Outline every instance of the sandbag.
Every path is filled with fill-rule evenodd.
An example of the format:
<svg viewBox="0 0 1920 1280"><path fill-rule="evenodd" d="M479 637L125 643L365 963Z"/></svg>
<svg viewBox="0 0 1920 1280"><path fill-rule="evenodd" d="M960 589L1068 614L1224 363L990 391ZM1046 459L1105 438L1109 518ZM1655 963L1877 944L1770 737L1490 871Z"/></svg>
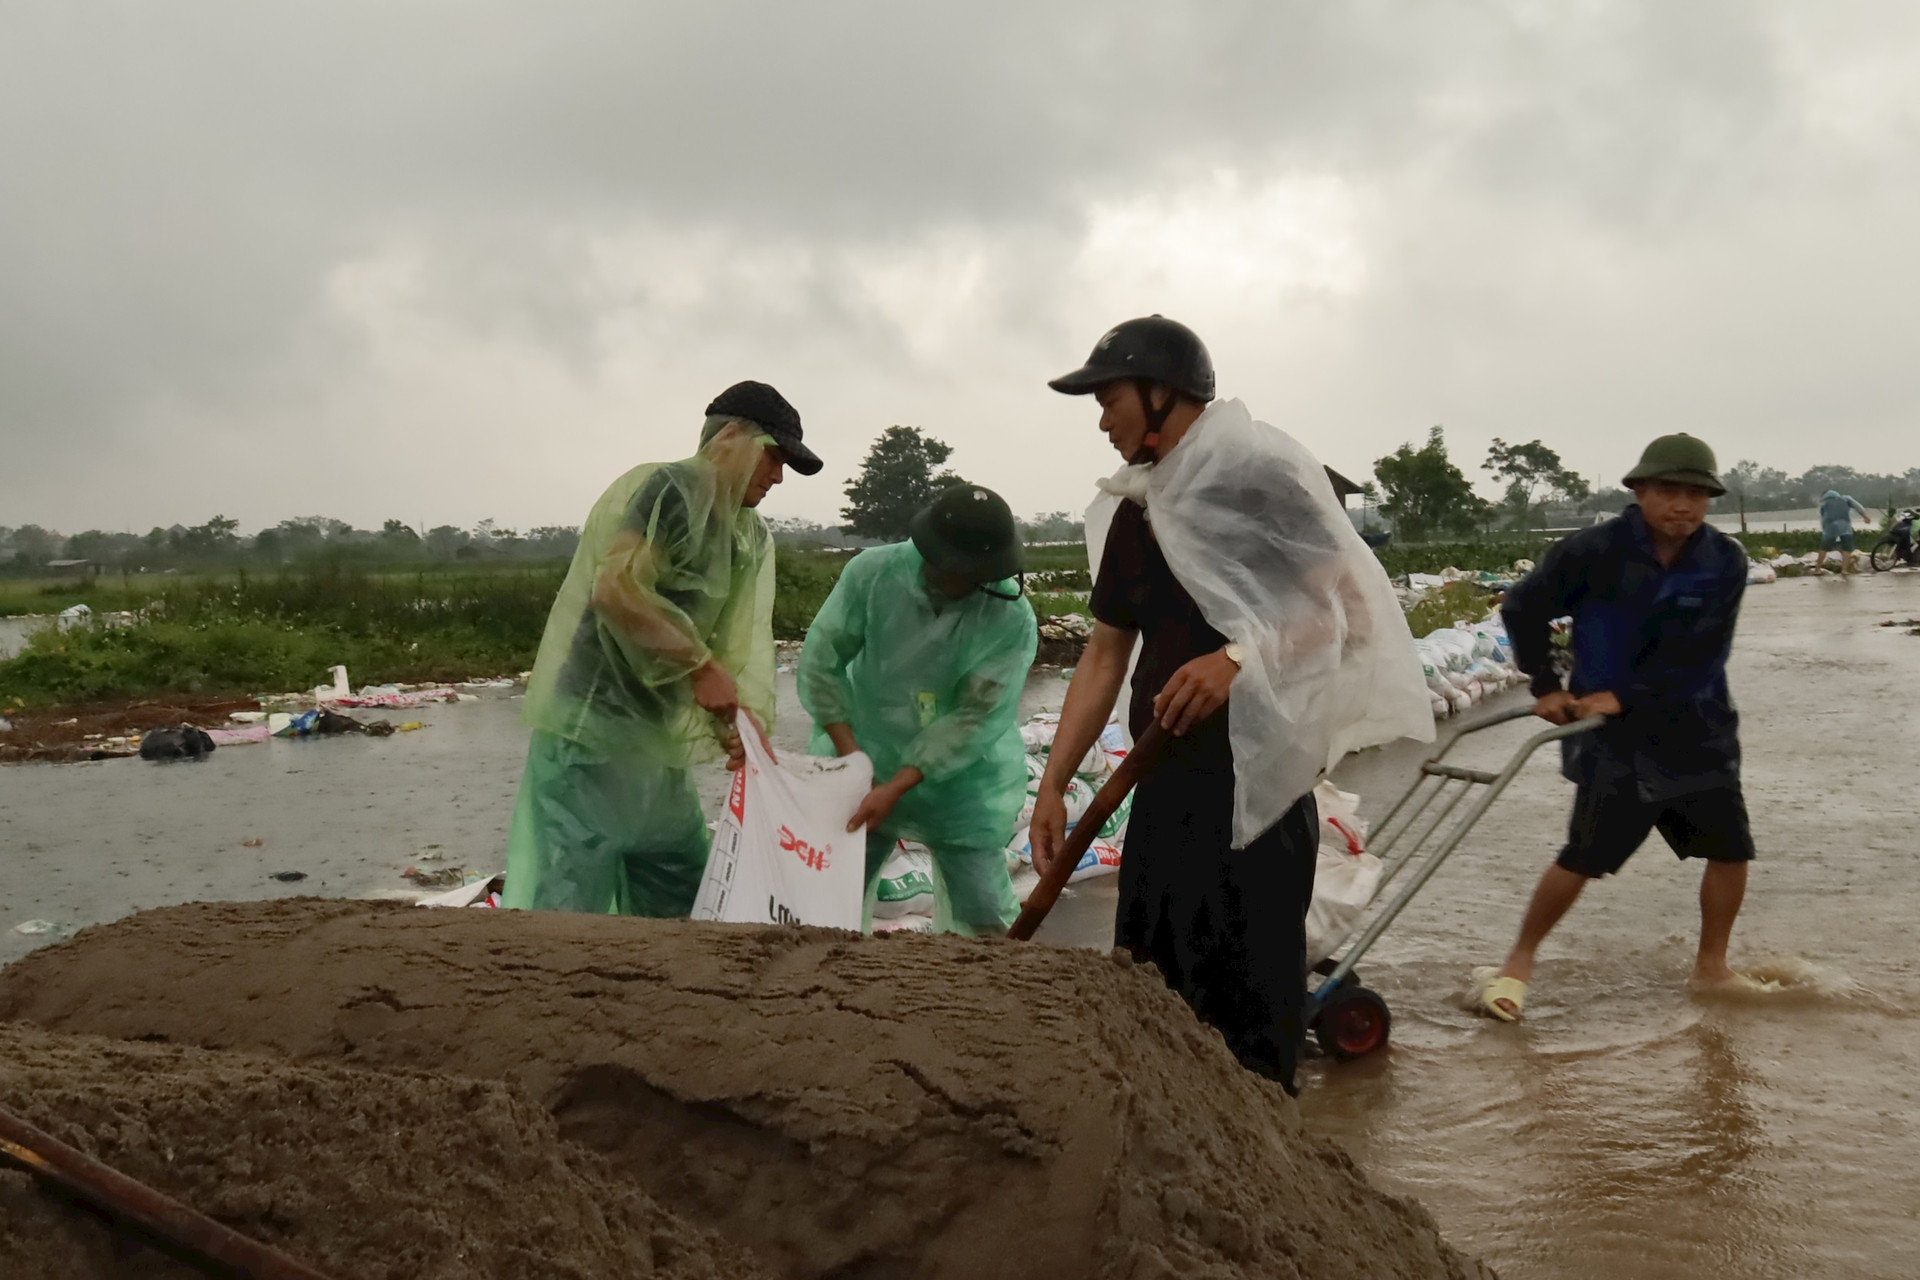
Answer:
<svg viewBox="0 0 1920 1280"><path fill-rule="evenodd" d="M746 923L807 924L860 931L862 924L865 877L865 833L846 831L847 822L872 787L872 763L864 753L832 758L793 754L776 763L750 719L743 711L735 721L745 750L745 762L737 773L715 834L712 853L691 914L694 919Z"/></svg>
<svg viewBox="0 0 1920 1280"><path fill-rule="evenodd" d="M1321 838L1318 851L1314 888L1306 922L1307 962L1312 966L1332 954L1351 931L1376 893L1385 864L1364 848L1366 825L1357 815L1358 796L1340 791L1324 779L1313 791L1321 816Z"/></svg>

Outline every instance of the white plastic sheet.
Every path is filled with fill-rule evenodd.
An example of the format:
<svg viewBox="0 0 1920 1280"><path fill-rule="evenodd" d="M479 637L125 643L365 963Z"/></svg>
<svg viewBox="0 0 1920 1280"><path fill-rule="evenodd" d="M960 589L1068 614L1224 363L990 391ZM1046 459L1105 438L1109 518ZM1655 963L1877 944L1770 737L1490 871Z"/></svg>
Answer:
<svg viewBox="0 0 1920 1280"><path fill-rule="evenodd" d="M872 786L872 763L863 752L833 759L794 754L777 763L761 744L759 735L743 711L736 723L745 749L745 764L736 774L717 828L712 853L691 914L694 919L747 923L810 924L859 931L863 925L866 831L847 832L848 820Z"/></svg>
<svg viewBox="0 0 1920 1280"><path fill-rule="evenodd" d="M1130 467L1107 482L1087 517L1089 547L1108 530L1120 493L1143 493L1154 532L1175 576L1193 597L1208 623L1247 651L1247 662L1232 686L1228 726L1237 765L1233 846L1242 848L1278 821L1328 767L1350 751L1404 737L1430 742L1434 732L1429 696L1407 624L1385 573L1343 512L1321 465L1293 438L1253 417L1239 400L1210 405L1167 458L1141 472Z"/></svg>

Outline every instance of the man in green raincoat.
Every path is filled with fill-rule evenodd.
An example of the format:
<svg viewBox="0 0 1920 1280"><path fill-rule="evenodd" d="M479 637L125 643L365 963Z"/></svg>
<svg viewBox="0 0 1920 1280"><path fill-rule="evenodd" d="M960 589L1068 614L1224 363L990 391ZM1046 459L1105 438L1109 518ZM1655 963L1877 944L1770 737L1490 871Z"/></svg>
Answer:
<svg viewBox="0 0 1920 1280"><path fill-rule="evenodd" d="M1034 613L1013 580L1021 569L1021 546L1013 517L1005 501L986 489L965 484L949 490L913 519L910 542L868 549L850 561L809 629L798 670L799 698L817 725L811 750L817 754L865 751L873 761L876 784L854 815L848 829L868 828L867 879L869 895L897 839L919 840L933 852L937 929L971 935L1002 933L1018 913L1004 854L1026 794L1027 774L1018 723L1019 700L1038 645Z"/></svg>
<svg viewBox="0 0 1920 1280"><path fill-rule="evenodd" d="M774 710L773 551L770 533L755 509L788 466L807 476L823 465L803 442L799 415L774 388L743 381L710 403L697 452L685 461L637 466L614 482L593 507L544 633L522 713L533 732L509 839L505 906L668 917L688 916L710 853L710 836L691 771L699 760L739 754L732 726L741 706L770 727Z"/></svg>

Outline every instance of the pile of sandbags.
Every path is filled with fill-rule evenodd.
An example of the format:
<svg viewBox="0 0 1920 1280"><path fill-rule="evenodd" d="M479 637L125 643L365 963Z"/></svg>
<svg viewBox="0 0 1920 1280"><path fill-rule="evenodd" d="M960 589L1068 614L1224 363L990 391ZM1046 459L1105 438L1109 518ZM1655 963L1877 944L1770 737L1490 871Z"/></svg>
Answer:
<svg viewBox="0 0 1920 1280"><path fill-rule="evenodd" d="M1511 643L1501 618L1496 614L1480 622L1462 622L1415 639L1414 646L1421 661L1435 717L1439 718L1461 713L1488 696L1525 680L1514 663Z"/></svg>
<svg viewBox="0 0 1920 1280"><path fill-rule="evenodd" d="M909 930L925 932L933 929L934 887L931 852L922 844L901 840L883 868L871 906L875 932ZM1021 894L1033 880L1030 824L1059 721L1058 713L1038 713L1021 729L1028 773L1027 798L1017 820L1016 830L1007 847L1008 868ZM1116 716L1078 765L1065 795L1069 832L1080 821L1097 792L1128 752L1128 742ZM1130 794L1104 824L1070 877L1069 883L1118 872L1131 805Z"/></svg>

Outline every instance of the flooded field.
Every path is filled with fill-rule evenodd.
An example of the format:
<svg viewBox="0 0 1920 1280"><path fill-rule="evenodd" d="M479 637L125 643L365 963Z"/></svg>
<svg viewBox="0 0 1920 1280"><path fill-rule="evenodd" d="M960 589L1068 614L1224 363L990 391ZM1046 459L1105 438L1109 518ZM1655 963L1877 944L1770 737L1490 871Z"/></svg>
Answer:
<svg viewBox="0 0 1920 1280"><path fill-rule="evenodd" d="M1360 1065L1310 1064L1301 1101L1311 1126L1340 1140L1377 1183L1425 1202L1453 1242L1490 1260L1507 1279L1912 1276L1920 1206L1920 964L1908 939L1920 906L1915 860L1919 638L1874 623L1920 614L1920 579L1788 580L1750 591L1732 676L1744 719L1747 788L1760 854L1733 947L1734 964L1776 977L1779 992L1734 1003L1693 996L1685 988L1697 922L1697 869L1678 863L1655 837L1617 878L1592 886L1545 948L1522 1025L1499 1026L1464 1011L1467 972L1504 955L1535 877L1559 846L1571 793L1548 755L1536 760L1361 968L1395 1011L1392 1049ZM312 893L353 896L408 888L397 874L411 864L498 869L526 740L515 701L502 692L480 702L392 715L427 723L420 733L224 748L202 766L153 766L134 761L0 769L0 962L84 924L167 902ZM1387 750L1348 760L1335 777L1377 816L1409 780L1419 751ZM1057 943L1108 944L1113 882L1101 881L1065 900L1045 931ZM777 745L799 747L807 729L787 682ZM1477 759L1498 760L1527 734L1526 722L1494 733ZM1030 707L1059 705L1060 678L1040 675L1027 692ZM16 923L52 920L56 934L20 936ZM307 874L299 884L270 879L281 870Z"/></svg>

